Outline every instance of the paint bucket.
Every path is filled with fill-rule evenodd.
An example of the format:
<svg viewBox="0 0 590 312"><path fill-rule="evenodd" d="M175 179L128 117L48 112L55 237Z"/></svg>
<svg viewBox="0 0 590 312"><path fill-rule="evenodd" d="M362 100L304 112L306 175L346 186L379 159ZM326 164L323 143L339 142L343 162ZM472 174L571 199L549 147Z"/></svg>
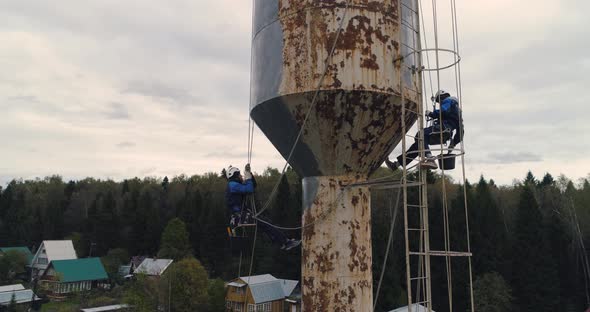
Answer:
<svg viewBox="0 0 590 312"><path fill-rule="evenodd" d="M438 160L439 168L442 169L447 170L451 170L455 169L456 157L456 155L450 153L442 156L443 157L439 156Z"/></svg>

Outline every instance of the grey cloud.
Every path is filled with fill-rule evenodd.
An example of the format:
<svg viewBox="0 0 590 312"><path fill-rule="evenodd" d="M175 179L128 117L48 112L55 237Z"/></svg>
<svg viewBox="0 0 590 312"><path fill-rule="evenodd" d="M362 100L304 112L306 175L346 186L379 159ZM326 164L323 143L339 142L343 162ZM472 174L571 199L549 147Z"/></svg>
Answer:
<svg viewBox="0 0 590 312"><path fill-rule="evenodd" d="M217 151L215 152L211 152L204 155L203 157L208 158L232 159L246 159L248 155L247 153L243 152L226 151L220 152L222 151Z"/></svg>
<svg viewBox="0 0 590 312"><path fill-rule="evenodd" d="M168 99L172 100L180 104L194 101L194 98L187 90L176 87L162 83L154 81L135 81L129 83L126 88L121 91L124 93L132 93L150 97Z"/></svg>
<svg viewBox="0 0 590 312"><path fill-rule="evenodd" d="M114 119L118 120L123 119L130 119L130 115L128 110L126 106L124 104L116 102L112 102L110 105L109 109L104 114L105 117L109 119Z"/></svg>
<svg viewBox="0 0 590 312"><path fill-rule="evenodd" d="M497 152L495 153L489 153L488 158L481 162L483 163L500 164L508 164L528 162L539 162L543 160L541 156L530 152Z"/></svg>
<svg viewBox="0 0 590 312"><path fill-rule="evenodd" d="M140 176L143 176L148 175L153 173L158 169L155 167L148 167L150 168L145 168L140 170L139 173Z"/></svg>
<svg viewBox="0 0 590 312"><path fill-rule="evenodd" d="M15 96L7 97L6 100L11 101L27 102L32 103L38 103L39 101L39 99L35 96L29 95L26 95L22 96Z"/></svg>
<svg viewBox="0 0 590 312"><path fill-rule="evenodd" d="M125 142L121 142L117 144L116 143L116 147L121 148L126 148L135 147L136 145L136 143L127 141L123 141Z"/></svg>

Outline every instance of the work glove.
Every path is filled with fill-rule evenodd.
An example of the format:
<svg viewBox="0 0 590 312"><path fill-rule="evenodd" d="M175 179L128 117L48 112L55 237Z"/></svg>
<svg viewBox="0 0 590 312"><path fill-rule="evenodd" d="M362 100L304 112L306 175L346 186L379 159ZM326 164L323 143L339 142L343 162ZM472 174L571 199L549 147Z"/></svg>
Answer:
<svg viewBox="0 0 590 312"><path fill-rule="evenodd" d="M253 177L251 170L250 164L248 164L245 166L244 175L244 179L247 180L252 179Z"/></svg>
<svg viewBox="0 0 590 312"><path fill-rule="evenodd" d="M431 116L432 114L432 112L428 110L425 111L425 116L429 117L433 117Z"/></svg>

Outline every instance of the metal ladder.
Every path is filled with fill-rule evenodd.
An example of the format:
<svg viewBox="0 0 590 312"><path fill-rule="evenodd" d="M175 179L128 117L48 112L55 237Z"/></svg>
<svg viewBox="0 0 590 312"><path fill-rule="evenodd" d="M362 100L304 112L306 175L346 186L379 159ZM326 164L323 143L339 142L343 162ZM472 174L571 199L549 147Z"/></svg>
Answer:
<svg viewBox="0 0 590 312"><path fill-rule="evenodd" d="M427 170L421 170L417 165L418 173L412 174L418 181L409 181L409 168L406 162L407 150L406 138L411 136L406 134L408 130L406 122L407 114L414 114L418 118L417 125L420 130L424 128L424 117L422 111L422 86L411 85L405 86L403 73L400 82L402 114L401 118L402 134L402 157L403 155L401 185L403 193L404 223L407 295L409 312L418 311L418 305L425 306L428 312L432 311L432 300L430 262L430 237L428 217L427 184L426 185ZM421 75L415 70L422 64L416 49L420 47L419 16L417 2L413 0L400 0L398 11L400 15L399 23L401 62L402 71L411 71L413 75ZM404 95L407 88L419 95L420 100L415 109L410 109ZM423 131L420 131L419 137L414 139L419 143L419 153L417 160L421 163L425 160ZM404 42L404 32L411 34L411 44ZM413 55L412 64L405 64L405 55ZM410 190L413 196L409 196ZM414 77L413 81L418 81Z"/></svg>

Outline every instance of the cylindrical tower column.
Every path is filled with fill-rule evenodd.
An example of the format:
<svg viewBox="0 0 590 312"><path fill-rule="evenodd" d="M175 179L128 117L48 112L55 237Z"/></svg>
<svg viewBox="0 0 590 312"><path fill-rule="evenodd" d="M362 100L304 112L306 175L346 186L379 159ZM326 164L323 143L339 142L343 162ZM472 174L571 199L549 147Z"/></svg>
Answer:
<svg viewBox="0 0 590 312"><path fill-rule="evenodd" d="M368 187L359 187L347 188L345 187L360 180L356 177L344 176L304 177L303 184L304 205L302 241L302 311L349 311L359 312L372 311L373 300L372 287L372 267L370 195Z"/></svg>

